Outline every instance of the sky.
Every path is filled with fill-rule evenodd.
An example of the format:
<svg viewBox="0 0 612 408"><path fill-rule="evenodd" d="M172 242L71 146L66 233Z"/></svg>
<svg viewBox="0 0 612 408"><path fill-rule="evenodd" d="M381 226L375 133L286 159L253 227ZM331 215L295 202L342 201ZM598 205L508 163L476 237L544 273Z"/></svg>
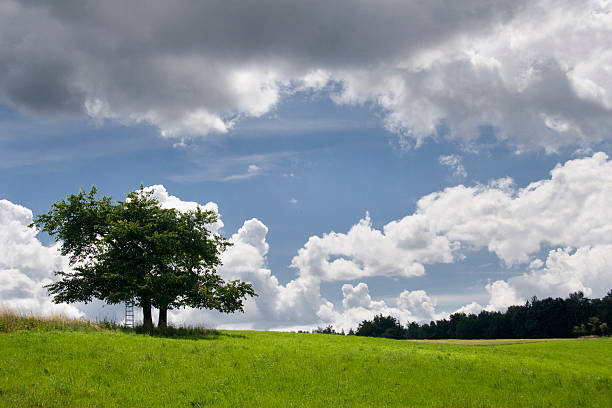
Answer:
<svg viewBox="0 0 612 408"><path fill-rule="evenodd" d="M96 185L102 193L119 200L142 184L151 189L164 206L187 210L202 206L218 212L221 222L210 227L235 243L222 256L221 277L252 282L259 297L246 300L244 313L228 315L206 310L182 309L170 312L170 323L266 330L310 329L329 325L346 330L377 314L394 315L402 322L441 319L457 311L503 310L533 297L563 297L579 289L592 298L604 296L612 287L612 113L612 2L607 0L565 1L331 1L133 1L71 1L51 2L0 0L0 304L25 312L122 321L122 305L90 304L54 304L42 286L54 280L53 271L70 267L53 239L28 227L32 219L68 195Z"/></svg>

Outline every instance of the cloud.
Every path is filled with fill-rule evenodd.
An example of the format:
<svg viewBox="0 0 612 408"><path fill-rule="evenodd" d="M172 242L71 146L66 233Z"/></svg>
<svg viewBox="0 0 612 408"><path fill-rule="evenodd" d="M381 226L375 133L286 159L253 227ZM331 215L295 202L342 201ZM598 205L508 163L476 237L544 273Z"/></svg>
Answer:
<svg viewBox="0 0 612 408"><path fill-rule="evenodd" d="M213 152L204 147L196 145L192 145L185 152L190 163L188 170L164 177L167 179L181 183L189 183L207 181L235 181L248 179L265 174L272 169L283 167L294 157L295 153L290 151L284 151L262 154L248 154L244 155L224 154L217 152Z"/></svg>
<svg viewBox="0 0 612 408"><path fill-rule="evenodd" d="M343 305L335 305L321 295L321 282L341 282L373 277L393 276L416 277L425 273L426 265L437 263L451 263L483 248L493 253L506 264L527 267L530 272L502 281L491 282L486 288L490 297L487 309L502 309L511 304L522 303L529 296L566 296L570 291L583 290L588 295L599 296L612 285L612 275L605 269L612 243L612 163L604 153L597 153L592 156L568 161L555 167L548 178L534 182L523 188L516 188L511 179L501 179L469 187L461 184L420 198L413 214L387 224L380 229L373 228L369 213L345 233L334 232L310 237L291 262L297 277L283 286L267 266L266 258L269 248L266 238L269 229L258 219L247 220L230 239L235 244L222 255L223 266L218 270L225 279L239 279L252 282L259 297L248 301L245 314L227 316L216 313L187 310L174 312L173 317L179 321L205 320L224 327L285 328L332 324L339 328L355 327L358 322L379 313L394 315L404 321L412 320L427 321L443 317L444 313L436 310L436 300L421 290L401 292L397 298L385 301L372 299L367 283L343 284ZM459 310L466 312L477 312L485 307L473 302ZM536 257L543 247L553 247L544 263ZM162 202L185 208L181 200L168 195ZM162 197L167 194L162 186L155 186Z"/></svg>
<svg viewBox="0 0 612 408"><path fill-rule="evenodd" d="M376 313L392 314L415 320L432 311L431 300L423 291L404 292L399 296L403 303L400 309L388 306L384 301L372 301L368 287L364 282L353 287L347 284L342 287L344 297L343 312L338 312L333 304L320 295L320 279L306 275L300 275L286 285L280 285L278 280L266 266L265 257L270 247L266 240L268 229L260 220L250 219L229 239L234 244L222 254L223 265L217 270L224 279L239 279L253 283L259 297L247 300L244 314L225 315L214 311L204 311L189 308L171 311L170 318L173 323L200 323L220 327L243 328L291 328L301 325L305 328L311 328L322 322L347 330L366 318L370 318ZM0 304L24 312L43 314L59 313L74 317L86 316L93 318L101 314L117 318L117 307L105 311L100 309L101 305L65 304L55 305L42 286L53 281L53 271L68 267L68 260L59 254L59 244L48 247L43 246L36 237L36 231L27 226L32 220L32 211L5 200L0 201ZM194 209L198 206L217 211L216 203L199 204L182 200L169 194L161 184L147 187L163 205L185 211ZM214 226L217 231L223 224Z"/></svg>
<svg viewBox="0 0 612 408"><path fill-rule="evenodd" d="M611 243L612 237L609 233L612 227L612 198L609 194L612 184L612 164L604 153L596 153L592 157L568 161L552 170L550 178L534 182L523 188L513 189L511 180L501 179L488 184L469 187L461 185L428 195L418 200L416 213L401 220L400 224L414 216L420 216L426 219L429 230L444 236L450 242L459 244L458 248L467 250L485 247L509 265L525 262L545 245L580 247L590 245Z"/></svg>
<svg viewBox="0 0 612 408"><path fill-rule="evenodd" d="M209 202L203 205L192 201L184 201L177 197L172 195L169 195L166 189L163 185L152 185L144 188L145 191L153 192L153 197L159 201L162 207L167 208L174 208L180 211L190 211L195 210L198 208L205 211L211 211L217 214L217 221L209 226L210 230L214 233L218 233L224 225L221 219L221 215L219 212L218 205L213 202Z"/></svg>
<svg viewBox="0 0 612 408"><path fill-rule="evenodd" d="M242 180L251 178L260 174L262 168L254 164L249 164L245 173L236 174L228 176L223 179L225 181Z"/></svg>
<svg viewBox="0 0 612 408"><path fill-rule="evenodd" d="M609 138L611 121L612 93L609 68L612 64L612 54L604 40L612 31L611 3L596 0L577 3L569 1L537 1L519 5L520 11L509 14L477 33L466 32L413 53L400 64L350 71L343 80L343 90L335 99L341 103L359 103L374 99L389 112L385 120L387 128L404 136L405 143L418 145L431 137L442 136L476 146L482 125L493 126L497 139L508 140L520 150L540 147L550 151L572 143L588 144ZM441 124L449 133L438 131Z"/></svg>
<svg viewBox="0 0 612 408"><path fill-rule="evenodd" d="M220 325L266 328L301 327L305 325L328 324L347 329L379 313L394 315L404 321L430 321L447 315L436 310L436 301L423 290L402 291L397 298L385 301L372 299L367 283L343 284L343 305L334 305L320 294L321 282L341 282L371 277L392 276L416 277L425 273L426 265L437 263L451 263L483 248L494 254L507 265L522 266L530 271L504 281L500 280L488 284L489 302L484 307L474 301L458 310L469 314L483 309L500 310L512 304L520 304L533 295L544 296L565 296L572 291L583 290L587 295L600 296L612 286L612 276L606 268L612 248L612 163L604 153L597 153L590 157L571 160L556 166L550 173L550 178L534 182L523 188L516 188L511 179L501 179L473 186L458 185L420 198L413 214L387 224L380 229L373 228L369 213L345 233L332 232L310 238L293 259L291 265L296 270L296 278L283 286L266 266L265 257L269 249L266 239L268 228L258 219L249 220L230 238L234 244L223 255L223 265L219 272L227 279L240 279L252 282L260 296L250 303L245 314L228 317L212 313L205 314L206 318ZM199 311L178 311L175 318L186 321L203 313ZM536 257L544 247L552 247L545 262Z"/></svg>
<svg viewBox="0 0 612 408"><path fill-rule="evenodd" d="M49 247L43 246L35 236L37 231L27 226L32 222L32 212L28 209L5 200L0 200L0 306L7 307L25 313L30 312L46 315L58 313L67 315L71 317L79 317L83 315L75 306L62 304L58 305L51 302L43 286L52 282L54 271L67 267L67 261L59 255L57 246Z"/></svg>
<svg viewBox="0 0 612 408"><path fill-rule="evenodd" d="M518 150L541 148L552 151L568 144L586 145L609 139L612 126L612 54L607 40L612 33L612 4L601 0L573 1L546 0L492 2L469 0L454 4L443 1L415 2L381 1L374 6L367 1L316 1L204 2L174 1L172 7L157 2L22 2L4 0L0 8L0 100L25 111L41 114L85 114L97 120L111 119L127 124L146 123L158 127L162 136L181 139L229 131L244 116L259 117L273 110L285 96L301 91L324 93L340 104L372 104L383 110L385 127L399 135L404 146L418 145L431 137L444 137L477 146L482 125L495 129L495 136L516 146Z"/></svg>
<svg viewBox="0 0 612 408"><path fill-rule="evenodd" d="M490 296L489 309L500 309L523 301L534 294L563 296L578 289L599 296L612 285L612 275L604 269L606 259L605 252L612 240L612 163L604 153L597 153L590 157L572 160L553 168L550 178L534 182L523 188L514 188L512 180L502 179L471 187L460 185L421 197L414 213L385 225L379 230L373 228L368 215L344 234L334 232L310 238L291 263L301 277L331 282L378 276L419 276L425 273L425 264L448 263L468 257L470 253L485 248L509 266L531 265L535 270L530 274L492 283L487 286ZM534 256L545 247L559 248L551 251L544 267ZM354 290L343 289L348 305L354 305ZM477 310L480 306L475 304L464 310ZM578 248L574 254L567 247Z"/></svg>
<svg viewBox="0 0 612 408"><path fill-rule="evenodd" d="M490 302L486 309L491 310L503 310L509 306L513 305L522 304L525 300L519 296L514 288L506 282L502 281L497 281L487 285L486 288L490 296ZM477 309L480 305L476 304L472 308ZM469 305L463 308L469 309Z"/></svg>
<svg viewBox="0 0 612 408"><path fill-rule="evenodd" d="M541 297L565 297L570 293L581 291L590 297L603 297L612 287L612 275L609 270L609 266L612 259L612 244L581 247L575 250L568 248L560 248L549 251L545 264L532 262L532 271L511 278L506 281L498 280L486 286L490 296L490 302L486 309L499 310L515 304L521 304L535 295Z"/></svg>
<svg viewBox="0 0 612 408"><path fill-rule="evenodd" d="M327 322L339 330L343 329L347 331L358 326L361 321L373 318L376 314L390 315L400 320L402 324L412 321L427 322L445 317L445 313L436 312L436 302L423 290L410 291L406 290L402 291L398 297L386 301L382 300L376 301L372 300L367 283L360 282L356 285L346 284L342 286L343 299L342 304L342 311L334 311L328 315Z"/></svg>
<svg viewBox="0 0 612 408"><path fill-rule="evenodd" d="M456 178L467 178L467 172L464 167L462 162L462 158L457 155L443 155L439 157L439 162L440 164L450 168L453 172L453 176Z"/></svg>
<svg viewBox="0 0 612 408"><path fill-rule="evenodd" d="M455 262L469 257L471 253L485 249L494 254L506 265L513 266L521 272L507 279L490 282L484 289L490 294L487 306L472 302L457 310L468 313L489 310L501 310L512 304L520 304L532 296L563 296L580 289L588 296L601 296L612 287L612 275L607 266L612 262L612 163L604 153L597 153L590 157L570 160L555 167L547 178L517 189L509 178L471 186L458 185L424 196L418 201L414 212L401 219L389 222L380 229L374 228L368 213L345 233L332 232L310 237L290 263L296 273L294 279L283 285L268 267L266 257L270 248L267 241L268 227L256 218L248 220L229 238L233 245L222 254L219 273L224 279L250 281L259 297L245 301L245 314L224 315L217 312L186 309L172 311L169 318L176 323L200 323L227 328L289 329L331 324L346 330L377 314L392 315L404 322L436 320L449 314L438 310L436 298L423 290L402 290L397 296L381 300L372 297L365 279L373 277L417 277L424 274L429 264ZM35 231L27 227L32 217L30 210L5 200L0 200L0 299L6 303L38 312L57 310L40 287L52 278L52 271L67 264L57 251L57 246L45 247L35 238ZM192 209L199 205L170 195L162 185L149 186L163 205L185 210ZM335 304L321 295L321 285L326 282L341 282L342 302ZM88 309L79 306L65 306L67 312L76 315ZM208 202L204 207L218 211L216 204ZM548 252L545 262L539 258L543 249Z"/></svg>
<svg viewBox="0 0 612 408"><path fill-rule="evenodd" d="M409 311L415 317L411 320L428 321L435 320L438 316L435 310L436 303L424 290L417 290L413 291L404 291L400 294L398 302L398 307Z"/></svg>
<svg viewBox="0 0 612 408"><path fill-rule="evenodd" d="M452 245L443 237L429 231L421 218L416 217L406 221L400 230L395 223L389 223L382 232L373 228L369 214L368 214L346 233L331 232L320 237L312 236L293 259L290 265L302 275L325 281L349 280L375 276L403 276L407 277L424 275L423 262L452 262Z"/></svg>
<svg viewBox="0 0 612 408"><path fill-rule="evenodd" d="M222 266L218 268L219 275L228 280L238 279L252 283L258 297L247 300L244 314L225 315L217 312L186 309L171 312L171 319L176 322L201 322L215 325L219 327L272 328L292 327L302 324L314 325L321 320L320 313L324 315L328 311L333 309L333 305L320 295L320 281L306 277L299 277L285 285L281 285L278 280L267 267L265 258L269 249L269 245L266 240L268 229L262 222L256 219L246 220L238 231L229 238L232 244L221 256Z"/></svg>
<svg viewBox="0 0 612 408"><path fill-rule="evenodd" d="M342 287L342 292L344 297L342 304L345 309L349 309L357 307L363 307L368 308L372 306L372 300L369 293L368 285L362 282L355 286L348 284L344 284ZM378 302L377 305L382 305L383 303Z"/></svg>
<svg viewBox="0 0 612 408"><path fill-rule="evenodd" d="M475 314L479 314L485 308L478 303L474 301L470 303L470 304L462 306L462 307L458 309L453 313Z"/></svg>

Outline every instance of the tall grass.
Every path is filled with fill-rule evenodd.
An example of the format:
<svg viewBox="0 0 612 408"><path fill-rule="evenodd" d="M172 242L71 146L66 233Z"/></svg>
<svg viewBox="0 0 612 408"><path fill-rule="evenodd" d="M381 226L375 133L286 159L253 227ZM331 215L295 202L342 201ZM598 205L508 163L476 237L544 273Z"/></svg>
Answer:
<svg viewBox="0 0 612 408"><path fill-rule="evenodd" d="M196 326L181 326L177 327L169 326L165 328L147 328L143 326L139 326L132 328L125 327L113 322L104 320L93 322L88 320L69 318L62 315L38 316L31 314L22 313L6 308L0 309L0 332L8 333L23 330L47 331L60 330L85 331L117 330L127 333L132 333L162 337L197 339L206 339L216 337L221 333L214 329Z"/></svg>
<svg viewBox="0 0 612 408"><path fill-rule="evenodd" d="M109 322L93 322L85 320L71 318L61 315L39 316L23 313L3 307L0 311L0 332L6 333L21 330L36 330L40 331L65 330L97 331L105 329L112 328L113 323Z"/></svg>

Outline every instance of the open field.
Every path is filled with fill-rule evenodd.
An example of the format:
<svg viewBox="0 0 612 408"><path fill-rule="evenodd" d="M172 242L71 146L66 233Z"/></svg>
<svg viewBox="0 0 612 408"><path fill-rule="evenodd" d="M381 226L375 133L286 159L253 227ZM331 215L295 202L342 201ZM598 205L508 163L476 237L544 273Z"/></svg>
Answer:
<svg viewBox="0 0 612 408"><path fill-rule="evenodd" d="M115 330L69 330L22 330L0 333L0 406L81 407L144 406L228 407L247 406L398 406L433 407L607 407L612 399L612 338L503 344L476 343L478 347L437 342L418 342L331 335L240 331L224 331L199 340L162 338L125 333Z"/></svg>

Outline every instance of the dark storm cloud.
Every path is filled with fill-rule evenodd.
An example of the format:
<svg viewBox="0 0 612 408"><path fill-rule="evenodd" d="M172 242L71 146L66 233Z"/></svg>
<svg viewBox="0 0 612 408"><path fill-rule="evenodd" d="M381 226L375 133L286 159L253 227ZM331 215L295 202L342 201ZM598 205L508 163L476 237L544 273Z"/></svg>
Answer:
<svg viewBox="0 0 612 408"><path fill-rule="evenodd" d="M116 98L122 105L132 98L137 105L165 105L162 110L169 108L168 115L175 116L184 109L199 105L218 113L235 108L234 96L229 91L225 71L243 64L267 67L298 73L314 68L350 68L372 64L408 54L415 48L424 47L454 33L487 24L512 12L514 4L495 10L485 1L475 0L458 4L436 1L427 3L398 1L371 2L367 1L209 1L205 2L189 1L158 2L76 1L40 1L4 2L2 8L2 72L4 97L15 105L36 111L72 111L83 104L84 94L103 96L112 103ZM189 70L189 60L200 60Z"/></svg>
<svg viewBox="0 0 612 408"><path fill-rule="evenodd" d="M23 10L17 5L7 2L1 2L0 10L0 94L6 101L26 110L42 113L81 112L85 95L75 82L75 54L66 46L68 41L64 31L58 23L49 19L44 12Z"/></svg>
<svg viewBox="0 0 612 408"><path fill-rule="evenodd" d="M605 4L590 0L579 7L570 2L465 0L460 2L434 1L239 1L235 0L197 1L21 1L0 1L0 96L4 102L35 113L84 112L92 117L115 119L125 123L147 122L159 127L163 135L180 137L227 131L239 115L260 116L274 107L286 92L311 87L318 90L330 81L340 85L331 95L337 103L377 102L387 113L385 126L401 135L419 141L431 135L440 119L446 119L454 132L450 135L468 140L476 139L478 126L488 123L501 129L500 138L518 138L518 145L550 148L591 137L584 134L594 128L609 131L612 96L608 70L612 57L604 40L611 26ZM553 93L531 95L543 86L573 97L565 103ZM542 68L542 61L550 61L562 71L560 79L553 70ZM601 52L589 54L584 45L587 40ZM552 132L553 136L541 140L539 134ZM592 139L604 139L600 130Z"/></svg>
<svg viewBox="0 0 612 408"><path fill-rule="evenodd" d="M71 80L72 68L61 61L44 61L33 59L20 69L8 69L4 83L6 97L15 104L35 112L48 113L75 112L81 111L84 100L83 93L72 84Z"/></svg>
<svg viewBox="0 0 612 408"><path fill-rule="evenodd" d="M411 1L287 1L271 0L257 1L221 0L201 2L197 1L179 1L87 2L75 0L49 3L45 1L30 2L26 4L46 9L54 19L77 34L81 44L106 55L130 57L134 54L154 55L159 53L194 54L237 60L260 60L282 58L351 67L355 64L368 64L406 53L415 48L425 47L458 32L475 30L509 19L522 2L499 2L494 8L490 1L474 0L451 2L438 0L425 2Z"/></svg>

